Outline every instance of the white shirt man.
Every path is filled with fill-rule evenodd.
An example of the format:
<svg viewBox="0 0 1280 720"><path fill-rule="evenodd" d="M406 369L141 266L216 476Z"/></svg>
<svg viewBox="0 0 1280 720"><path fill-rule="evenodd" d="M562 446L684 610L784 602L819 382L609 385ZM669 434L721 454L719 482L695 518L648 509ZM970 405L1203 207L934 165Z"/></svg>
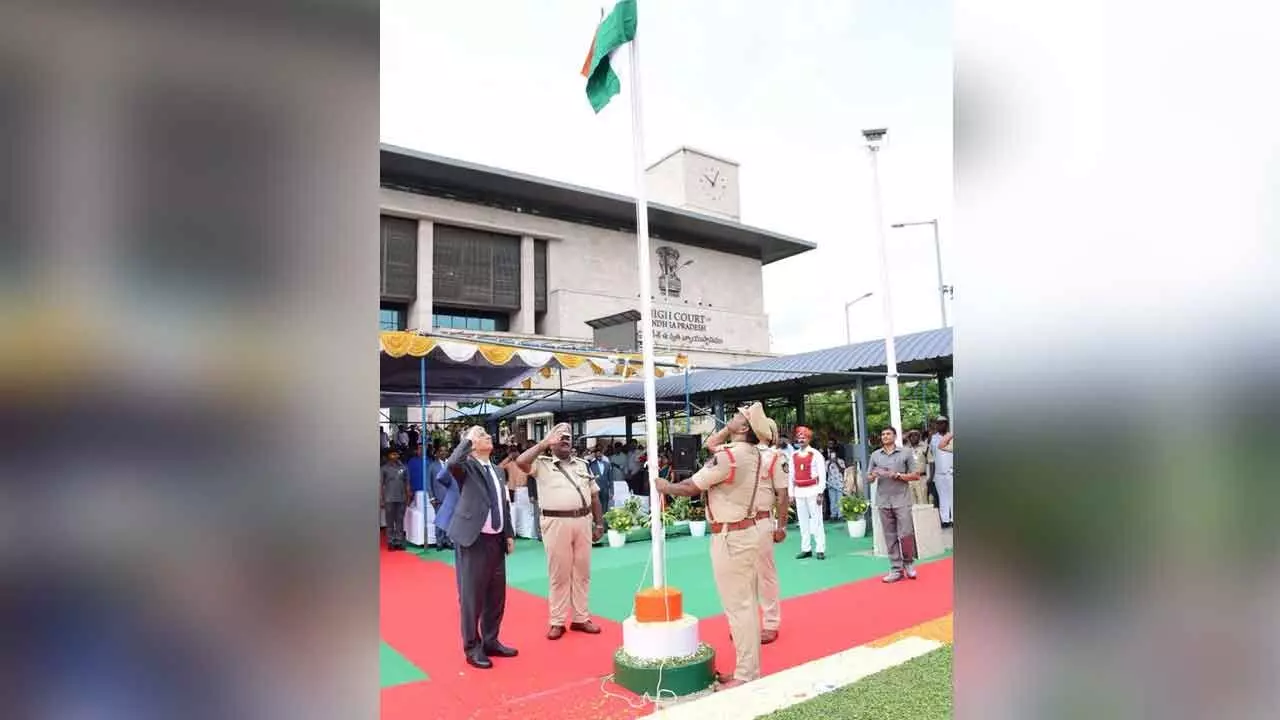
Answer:
<svg viewBox="0 0 1280 720"><path fill-rule="evenodd" d="M489 482L495 493L494 497L500 500L507 491L499 480L492 464L488 459L476 458L483 468ZM502 511L502 504L499 500L498 507L498 513L499 521L498 526L494 528L492 517L487 518L481 530L482 534L501 534L504 529L504 525L507 520Z"/></svg>
<svg viewBox="0 0 1280 720"><path fill-rule="evenodd" d="M798 524L801 541L801 551L795 558L803 559L813 556L812 546L816 543L816 559L825 560L825 530L821 508L818 499L825 491L827 485L825 460L821 452L811 446L812 432L808 427L796 427L795 435L798 445L791 454L789 492L796 502Z"/></svg>

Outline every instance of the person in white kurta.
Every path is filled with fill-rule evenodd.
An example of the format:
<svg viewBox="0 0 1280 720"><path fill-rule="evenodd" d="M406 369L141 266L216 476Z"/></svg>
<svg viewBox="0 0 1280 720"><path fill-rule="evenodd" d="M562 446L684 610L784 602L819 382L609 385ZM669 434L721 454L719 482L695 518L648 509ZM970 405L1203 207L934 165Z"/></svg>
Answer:
<svg viewBox="0 0 1280 720"><path fill-rule="evenodd" d="M827 483L825 461L821 452L810 446L812 431L804 426L796 428L795 435L798 445L791 455L789 488L791 496L795 498L801 545L801 551L795 558L804 559L812 556L816 544L816 559L825 560L825 531L822 512L818 499L825 491Z"/></svg>

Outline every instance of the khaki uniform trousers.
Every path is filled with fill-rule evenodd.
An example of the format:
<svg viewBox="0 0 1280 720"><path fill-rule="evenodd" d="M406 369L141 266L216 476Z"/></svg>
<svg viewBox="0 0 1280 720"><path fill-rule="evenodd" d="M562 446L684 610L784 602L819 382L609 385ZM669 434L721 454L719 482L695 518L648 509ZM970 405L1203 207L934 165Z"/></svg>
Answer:
<svg viewBox="0 0 1280 720"><path fill-rule="evenodd" d="M773 518L757 519L757 528L759 532L757 569L758 573L758 587L759 601L763 616L762 629L775 631L780 628L781 616L780 587L775 558L773 536L774 522Z"/></svg>
<svg viewBox="0 0 1280 720"><path fill-rule="evenodd" d="M926 480L922 480L909 482L908 484L913 503L918 505L930 503L928 495L927 485Z"/></svg>
<svg viewBox="0 0 1280 720"><path fill-rule="evenodd" d="M547 558L549 585L549 615L550 625L564 627L572 608L572 623L585 622L591 619L588 608L592 518L588 516L577 518L556 518L541 516L539 525Z"/></svg>
<svg viewBox="0 0 1280 720"><path fill-rule="evenodd" d="M760 660L761 654L757 570L760 543L759 538L761 525L740 530L715 533L711 539L710 553L715 581L733 638L736 660L733 677L744 682L760 678Z"/></svg>

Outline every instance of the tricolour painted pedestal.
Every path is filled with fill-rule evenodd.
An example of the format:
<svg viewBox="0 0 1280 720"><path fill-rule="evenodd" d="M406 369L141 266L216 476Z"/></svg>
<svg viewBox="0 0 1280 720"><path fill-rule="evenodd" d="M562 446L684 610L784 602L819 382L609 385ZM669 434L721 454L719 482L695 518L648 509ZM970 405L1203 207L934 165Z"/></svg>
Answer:
<svg viewBox="0 0 1280 720"><path fill-rule="evenodd" d="M649 588L637 594L635 613L623 621L623 645L614 654L614 682L636 694L655 699L690 696L710 689L715 681L714 648L699 642L697 618L683 613L682 596L673 588Z"/></svg>

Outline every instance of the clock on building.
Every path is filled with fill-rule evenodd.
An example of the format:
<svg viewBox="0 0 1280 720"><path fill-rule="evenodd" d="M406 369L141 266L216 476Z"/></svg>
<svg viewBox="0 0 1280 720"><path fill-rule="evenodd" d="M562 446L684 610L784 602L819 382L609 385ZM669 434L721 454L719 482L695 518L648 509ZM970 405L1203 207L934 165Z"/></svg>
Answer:
<svg viewBox="0 0 1280 720"><path fill-rule="evenodd" d="M718 202L724 198L728 188L728 176L716 167L706 166L698 174L697 185L700 191L707 200Z"/></svg>

